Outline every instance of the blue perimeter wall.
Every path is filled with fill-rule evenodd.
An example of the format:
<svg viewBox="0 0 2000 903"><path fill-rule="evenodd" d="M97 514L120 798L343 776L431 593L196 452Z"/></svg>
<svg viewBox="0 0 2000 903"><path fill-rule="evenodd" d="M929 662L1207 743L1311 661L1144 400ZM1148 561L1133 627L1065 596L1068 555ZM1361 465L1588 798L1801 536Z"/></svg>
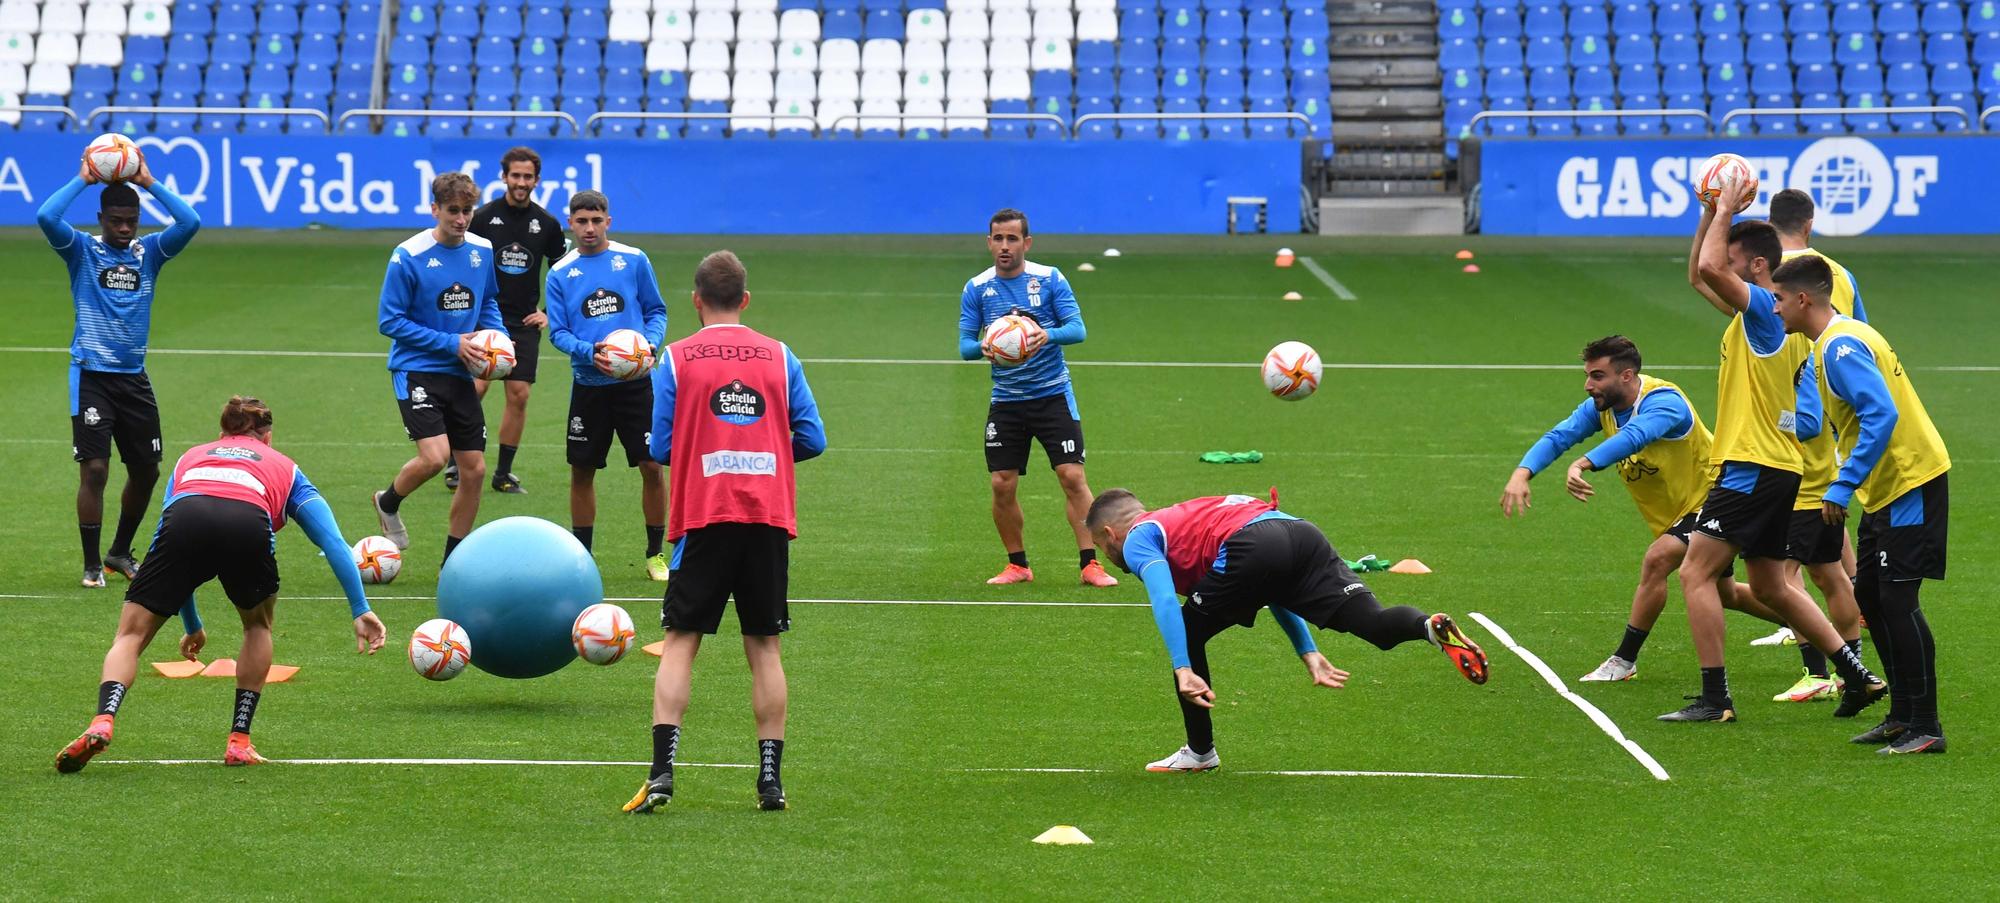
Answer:
<svg viewBox="0 0 2000 903"><path fill-rule="evenodd" d="M566 139L530 142L544 158L541 204L559 212L573 191L596 187L609 195L619 231L657 233L867 234L979 232L993 211L1011 206L1028 212L1035 231L1050 233L1219 233L1226 229L1226 196L1266 196L1271 232L1297 232L1300 222L1301 147L1296 141L1078 142L812 140L649 143ZM297 227L315 223L341 228L417 227L428 223L428 182L436 172L458 168L471 173L490 199L502 193L497 160L515 141L374 137L150 136L138 138L153 172L195 205L206 227ZM0 143L0 225L31 225L40 201L75 174L86 137L74 134L8 134ZM87 191L69 213L72 223L94 223L95 191ZM147 197L147 220L160 219Z"/></svg>
<svg viewBox="0 0 2000 903"><path fill-rule="evenodd" d="M1759 171L1761 194L1745 216L1764 217L1772 193L1792 186L1809 191L1818 206L1814 232L1831 235L1890 234L2000 234L2000 136L1888 137L1647 139L1492 139L1481 142L1479 167L1481 232L1499 235L1689 235L1700 215L1691 185L1705 159L1724 150L1745 156Z"/></svg>

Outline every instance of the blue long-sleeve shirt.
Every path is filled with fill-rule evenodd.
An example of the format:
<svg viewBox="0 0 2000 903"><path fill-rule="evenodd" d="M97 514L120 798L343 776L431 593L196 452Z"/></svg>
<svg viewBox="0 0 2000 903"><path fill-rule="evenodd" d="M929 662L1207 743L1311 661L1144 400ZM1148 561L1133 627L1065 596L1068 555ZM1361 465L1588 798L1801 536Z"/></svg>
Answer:
<svg viewBox="0 0 2000 903"><path fill-rule="evenodd" d="M594 362L595 346L618 328L639 331L655 349L663 346L668 325L668 313L648 257L641 249L612 241L604 250L590 256L574 249L556 261L549 269L544 292L551 344L569 356L577 385L608 385L620 382L597 369Z"/></svg>
<svg viewBox="0 0 2000 903"><path fill-rule="evenodd" d="M827 447L825 429L810 387L805 378L801 364L789 346L784 345L787 379L788 418L794 462L809 460L823 453ZM664 354L652 374L653 390L653 427L650 435L649 452L652 460L669 465L678 385L671 357Z"/></svg>
<svg viewBox="0 0 2000 903"><path fill-rule="evenodd" d="M497 303L498 289L493 250L487 240L469 233L455 248L439 244L432 230L423 230L395 248L385 272L378 313L378 331L392 340L387 369L397 372L436 372L472 378L458 355L460 336L484 329L505 329Z"/></svg>
<svg viewBox="0 0 2000 903"><path fill-rule="evenodd" d="M165 230L135 239L123 249L113 249L99 237L76 230L63 217L87 184L77 176L50 196L37 212L37 222L53 250L64 260L69 273L76 314L76 326L70 351L73 368L108 373L138 373L144 371L156 277L163 266L185 248L200 228L200 218L192 208L157 179L148 190L173 219Z"/></svg>
<svg viewBox="0 0 2000 903"><path fill-rule="evenodd" d="M1854 409L1859 424L1856 442L1822 500L1846 508L1856 490L1867 478L1886 449L1900 416L1871 351L1859 338L1844 334L1830 340L1820 354L1808 359L1797 387L1795 431L1800 440L1814 439L1824 428L1824 409L1818 386L1815 358L1826 359L1828 389Z"/></svg>
<svg viewBox="0 0 2000 903"><path fill-rule="evenodd" d="M1693 424L1693 410L1678 392L1659 391L1646 396L1637 406L1614 412L1620 427L1618 432L1586 454L1594 469L1602 470L1638 452L1646 446L1664 437L1684 434ZM1550 465L1560 454L1601 430L1601 418L1593 400L1586 398L1568 417L1550 430L1528 450L1518 466L1536 475Z"/></svg>
<svg viewBox="0 0 2000 903"><path fill-rule="evenodd" d="M1031 316L1048 334L1050 343L1020 365L992 368L994 402L1031 400L1069 392L1070 377L1061 346L1084 342L1087 332L1076 297L1059 268L1027 261L1019 275L1002 279L992 267L968 280L962 294L959 327L959 350L963 360L978 360L981 356L979 333L995 319L1010 314Z"/></svg>
<svg viewBox="0 0 2000 903"><path fill-rule="evenodd" d="M1122 551L1124 569L1140 577L1147 592L1155 622L1175 668L1190 667L1184 619L1166 553L1164 532L1156 523L1137 524L1127 534ZM1308 625L1296 614L1278 605L1269 605L1273 615L1299 655L1316 651L1316 645ZM1269 519L1295 519L1291 516L1273 510L1249 522L1254 523ZM1226 565L1226 549L1220 550L1213 569L1220 569Z"/></svg>
<svg viewBox="0 0 2000 903"><path fill-rule="evenodd" d="M286 502L286 517L297 524L323 553L329 567L340 584L350 606L351 617L357 618L371 610L349 545L342 534L330 506L302 470L295 468L291 491ZM180 612L185 631L190 634L203 629L193 594L191 594ZM176 493L172 473L169 473L163 495L162 523L166 509L190 493ZM156 525L156 540L159 529Z"/></svg>

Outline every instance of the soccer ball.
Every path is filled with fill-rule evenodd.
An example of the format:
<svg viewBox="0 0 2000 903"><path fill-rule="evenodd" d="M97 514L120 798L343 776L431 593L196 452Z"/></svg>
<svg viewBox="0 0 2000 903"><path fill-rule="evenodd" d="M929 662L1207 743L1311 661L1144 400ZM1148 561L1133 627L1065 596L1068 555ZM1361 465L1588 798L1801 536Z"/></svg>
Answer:
<svg viewBox="0 0 2000 903"><path fill-rule="evenodd" d="M481 368L470 368L473 376L484 381L504 378L511 373L517 362L515 345L507 333L498 330L488 329L475 332L472 337L472 343L486 353L485 365Z"/></svg>
<svg viewBox="0 0 2000 903"><path fill-rule="evenodd" d="M988 326L985 336L986 345L991 349L991 358L996 365L1007 367L1016 366L1025 362L1032 355L1028 350L1030 341L1035 334L1043 332L1041 325L1031 317L1011 314L997 319Z"/></svg>
<svg viewBox="0 0 2000 903"><path fill-rule="evenodd" d="M602 342L611 361L611 375L622 380L631 379L650 371L655 363L653 346L639 332L629 329L619 329L610 333Z"/></svg>
<svg viewBox="0 0 2000 903"><path fill-rule="evenodd" d="M401 551L393 542L382 536L368 536L356 542L352 548L354 561L364 584L387 584L393 581L400 572L402 560Z"/></svg>
<svg viewBox="0 0 2000 903"><path fill-rule="evenodd" d="M435 618L421 624L412 634L408 654L412 668L420 675L429 680L440 681L450 680L462 672L471 660L471 642L463 629L455 622L442 618Z"/></svg>
<svg viewBox="0 0 2000 903"><path fill-rule="evenodd" d="M1290 401L1302 400L1314 394L1320 382L1322 374L1322 363L1316 351L1302 342L1286 341L1272 348L1263 361L1262 374L1265 386L1275 397Z"/></svg>
<svg viewBox="0 0 2000 903"><path fill-rule="evenodd" d="M141 151L132 140L122 134L108 133L93 140L84 152L84 158L99 180L108 184L123 182L136 176L140 169L143 158Z"/></svg>
<svg viewBox="0 0 2000 903"><path fill-rule="evenodd" d="M1759 183L1754 169L1745 158L1733 153L1722 153L1712 157L1699 168L1696 186L1697 197L1705 207L1714 207L1725 185L1733 180L1754 190Z"/></svg>
<svg viewBox="0 0 2000 903"><path fill-rule="evenodd" d="M636 636L633 621L623 608L611 603L598 603L587 607L576 618L572 630L572 642L579 656L592 664L609 665L619 661L629 650Z"/></svg>

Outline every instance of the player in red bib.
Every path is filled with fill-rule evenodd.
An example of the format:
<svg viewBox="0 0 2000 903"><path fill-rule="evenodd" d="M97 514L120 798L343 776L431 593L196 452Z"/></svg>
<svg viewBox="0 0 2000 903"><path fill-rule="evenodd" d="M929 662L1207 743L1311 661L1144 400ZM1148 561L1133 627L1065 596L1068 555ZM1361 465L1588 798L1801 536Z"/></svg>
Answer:
<svg viewBox="0 0 2000 903"><path fill-rule="evenodd" d="M1481 685L1487 680L1487 658L1444 612L1427 616L1409 605L1386 608L1337 554L1317 526L1277 509L1275 490L1270 501L1244 495L1201 497L1150 512L1129 490L1111 489L1095 498L1086 521L1095 545L1108 560L1142 579L1151 600L1155 621L1171 657L1188 743L1171 756L1146 766L1153 772L1202 772L1219 767L1209 710L1215 704L1204 647L1210 639L1232 625L1253 626L1257 610L1268 607L1289 638L1316 685L1339 689L1349 676L1319 653L1307 625L1353 634L1385 650L1408 641L1424 640L1439 648L1468 680Z"/></svg>
<svg viewBox="0 0 2000 903"><path fill-rule="evenodd" d="M787 597L789 543L796 535L794 463L820 455L826 448L825 430L798 360L784 344L742 325L741 314L750 302L745 268L733 253L719 250L702 260L695 274L694 305L703 328L663 350L653 374L652 459L670 466L668 537L674 544L662 618L666 635L655 687L652 728L654 757L649 777L623 810L645 814L670 801L673 791L673 763L690 694L691 668L704 634L716 634L726 605L734 599L749 669L758 740L757 795L761 810L786 809L780 774L788 696L778 636L790 628Z"/></svg>
<svg viewBox="0 0 2000 903"><path fill-rule="evenodd" d="M385 644L385 628L369 606L350 550L325 500L292 460L270 447L272 413L256 398L234 396L221 411L221 438L183 453L171 473L153 544L129 589L113 643L104 660L98 712L86 732L64 748L55 761L58 772L74 773L111 743L115 716L137 674L139 657L166 620L178 611L186 629L179 651L193 661L207 641L194 601L194 589L216 578L241 616L244 633L238 656L234 715L223 764L250 765L265 762L250 743L249 730L272 660L272 621L279 583L274 534L295 519L324 554L349 601L358 650L372 654Z"/></svg>

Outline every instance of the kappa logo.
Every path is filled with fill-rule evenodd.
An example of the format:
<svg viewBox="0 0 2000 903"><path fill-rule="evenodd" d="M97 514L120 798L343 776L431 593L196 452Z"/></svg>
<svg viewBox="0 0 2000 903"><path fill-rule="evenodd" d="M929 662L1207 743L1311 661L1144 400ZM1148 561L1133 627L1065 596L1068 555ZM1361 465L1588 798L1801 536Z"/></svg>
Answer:
<svg viewBox="0 0 2000 903"><path fill-rule="evenodd" d="M1713 531L1720 531L1723 529L1719 519L1711 519L1702 524L1705 529Z"/></svg>
<svg viewBox="0 0 2000 903"><path fill-rule="evenodd" d="M442 268L443 264L441 260L437 258L430 258L427 264L427 268Z"/></svg>
<svg viewBox="0 0 2000 903"><path fill-rule="evenodd" d="M580 277L583 274L580 268L573 267L565 273L565 277L572 278Z"/></svg>
<svg viewBox="0 0 2000 903"><path fill-rule="evenodd" d="M498 226L503 226L504 222L501 217L496 216L490 219L489 225Z"/></svg>
<svg viewBox="0 0 2000 903"><path fill-rule="evenodd" d="M87 407L83 412L82 416L86 425L94 426L100 423L102 418L97 408L93 407Z"/></svg>
<svg viewBox="0 0 2000 903"><path fill-rule="evenodd" d="M992 298L997 297L997 290L990 286L986 288L981 297L984 298Z"/></svg>
<svg viewBox="0 0 2000 903"><path fill-rule="evenodd" d="M1834 353L1833 359L1837 362L1855 351L1852 346L1840 346Z"/></svg>
<svg viewBox="0 0 2000 903"><path fill-rule="evenodd" d="M614 255L612 262L612 267L613 271L621 271L627 267L625 259L620 255Z"/></svg>

